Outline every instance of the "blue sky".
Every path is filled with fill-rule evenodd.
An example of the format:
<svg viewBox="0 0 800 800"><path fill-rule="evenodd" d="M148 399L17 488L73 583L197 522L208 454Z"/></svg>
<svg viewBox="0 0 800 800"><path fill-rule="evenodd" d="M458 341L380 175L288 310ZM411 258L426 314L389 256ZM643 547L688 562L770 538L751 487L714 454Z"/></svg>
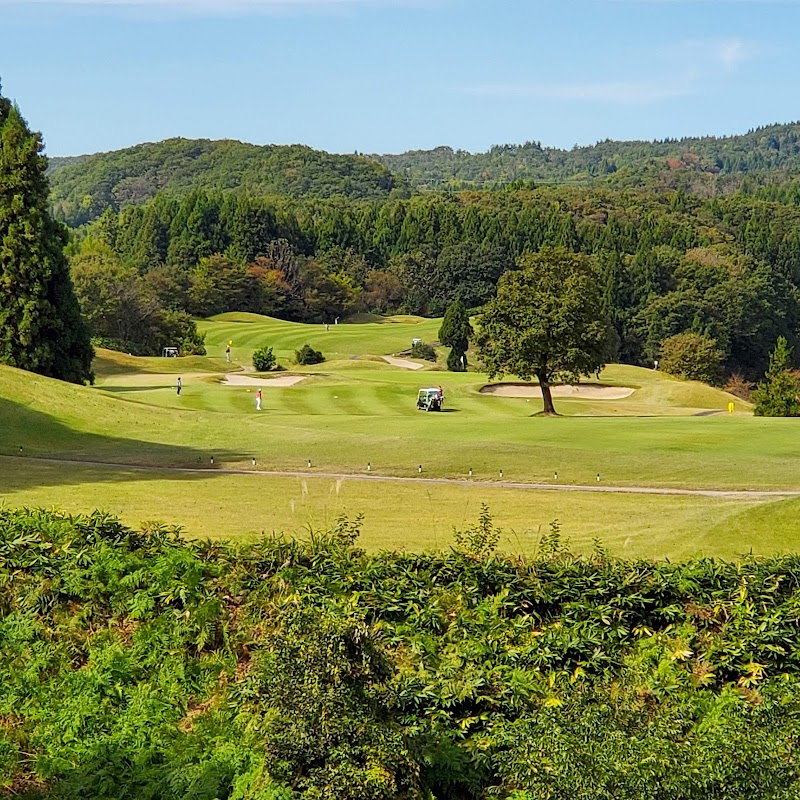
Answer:
<svg viewBox="0 0 800 800"><path fill-rule="evenodd" d="M43 132L49 155L68 155L112 149L173 136L238 139L260 144L297 142L336 152L395 152L446 145L476 151L497 144L537 140L547 145L569 147L605 139L650 139L686 135L739 133L760 125L800 119L800 86L796 77L796 36L800 26L800 0L190 0L0 0L0 76L4 94L16 98L30 124Z"/></svg>

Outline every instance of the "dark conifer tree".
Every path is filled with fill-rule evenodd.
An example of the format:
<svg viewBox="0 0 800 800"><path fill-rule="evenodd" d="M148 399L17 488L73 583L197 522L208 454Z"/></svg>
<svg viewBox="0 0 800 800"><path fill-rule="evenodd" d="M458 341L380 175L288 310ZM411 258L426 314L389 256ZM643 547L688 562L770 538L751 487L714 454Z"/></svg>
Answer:
<svg viewBox="0 0 800 800"><path fill-rule="evenodd" d="M48 205L48 184L45 175L47 160L41 153L43 146L40 134L30 131L18 108L0 94L0 363L6 364L64 380L81 383L92 379L91 365L93 354L87 329L81 317L63 250L67 240L66 229L51 217Z"/></svg>
<svg viewBox="0 0 800 800"><path fill-rule="evenodd" d="M447 361L448 371L461 372L467 371L467 349L473 333L467 310L463 303L457 300L448 307L439 332L439 339L442 344L451 348Z"/></svg>

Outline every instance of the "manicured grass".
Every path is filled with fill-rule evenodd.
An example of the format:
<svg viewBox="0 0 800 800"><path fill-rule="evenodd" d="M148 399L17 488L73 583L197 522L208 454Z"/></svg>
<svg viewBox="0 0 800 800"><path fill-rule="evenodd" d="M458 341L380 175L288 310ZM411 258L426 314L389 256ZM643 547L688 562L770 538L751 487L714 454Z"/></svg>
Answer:
<svg viewBox="0 0 800 800"><path fill-rule="evenodd" d="M421 375L388 366L384 368L324 373L289 389L265 388L263 413L255 413L254 392L244 387L220 385L212 375L183 373L184 391L176 397L172 376L148 373L108 376L94 389L69 386L9 369L0 370L0 396L16 401L3 404L0 452L16 452L21 444L25 453L168 466L195 466L210 459L236 466L249 463L253 456L268 469L302 469L308 460L325 471L362 472L368 461L381 474L416 475L420 463L426 476L464 477L471 467L478 479L496 480L502 468L505 480L540 482L550 480L558 470L560 482L593 483L598 472L606 483L679 487L790 488L797 486L793 420L756 419L748 415L680 416L724 405L729 397L712 389L674 381L629 367L608 368L608 383L641 384L643 389L624 401L561 401L557 406L565 413L585 412L589 416L554 418L531 417L538 403L478 394L484 375L437 373L436 381L445 384L449 414L426 414L415 410L414 402ZM667 406L664 397L677 398L682 393L695 407ZM657 416L662 406L669 414Z"/></svg>
<svg viewBox="0 0 800 800"><path fill-rule="evenodd" d="M204 538L245 538L259 533L277 531L300 535L329 526L341 514L364 514L360 544L368 549L427 549L447 547L452 543L452 528L473 525L484 502L503 531L500 547L508 552L533 552L554 519L576 550L589 550L597 538L614 552L634 556L681 558L696 553L732 558L750 550L761 553L800 549L800 501L722 500L704 497L668 497L511 490L493 486L416 485L408 483L386 485L367 481L259 476L187 475L32 462L0 457L0 499L11 506L56 506L75 513L98 507L119 515L132 526L154 520L183 526L187 535Z"/></svg>
<svg viewBox="0 0 800 800"><path fill-rule="evenodd" d="M227 313L197 322L199 331L205 334L207 351L212 356L223 356L227 343L232 341L232 358L234 362L249 364L253 351L263 346L271 346L282 364L287 365L293 359L295 351L307 343L324 354L330 360L370 354L385 355L410 349L413 338L420 338L429 343L437 339L442 320L407 316L385 318L379 323L371 322L360 324L329 324L328 331L323 324L307 324L288 322L246 313Z"/></svg>
<svg viewBox="0 0 800 800"><path fill-rule="evenodd" d="M0 453L170 467L226 466L250 468L253 457L264 470L307 470L306 518L285 509L298 480L248 476L146 477L121 469L110 479L88 468L80 482L72 479L84 467L48 467L47 481L26 460L3 468L10 483L0 484L0 495L11 501L58 503L72 510L105 503L129 516L143 511L184 524L199 535L277 528L295 530L310 521L323 526L341 507L343 488L312 476L315 471L364 474L369 461L375 475L418 476L463 478L473 469L474 487L345 483L348 511L368 514L366 534L374 546L424 547L430 528L444 538L452 525L475 518L481 500L489 501L502 523L518 531L537 530L556 517L569 523L582 542L597 534L618 547L640 546L652 555L684 553L706 546L727 555L753 547L793 546L792 502L723 501L706 498L563 495L512 490L499 485L501 469L504 481L551 482L595 484L599 473L603 484L693 488L799 489L796 454L797 420L753 418L747 405L736 400L732 417L725 410L732 397L718 390L635 367L610 366L601 374L602 384L637 388L626 400L555 400L562 418L540 418L541 401L481 395L487 376L476 373L414 372L388 365L378 356L407 347L412 337L434 339L439 320L344 324L325 329L246 315L225 315L204 323L208 342L218 341L219 355L186 359L140 359L103 351L96 362L97 386L80 388L0 366ZM255 412L255 387L221 385L223 371L240 369L224 362L224 343L233 338L235 359L261 343L268 332L269 342L285 355L307 341L336 358L316 367L292 368L307 379L291 388L276 388L264 380L263 412ZM447 414L427 414L414 409L418 387L441 384L445 389ZM174 390L177 374L185 387L179 398Z"/></svg>

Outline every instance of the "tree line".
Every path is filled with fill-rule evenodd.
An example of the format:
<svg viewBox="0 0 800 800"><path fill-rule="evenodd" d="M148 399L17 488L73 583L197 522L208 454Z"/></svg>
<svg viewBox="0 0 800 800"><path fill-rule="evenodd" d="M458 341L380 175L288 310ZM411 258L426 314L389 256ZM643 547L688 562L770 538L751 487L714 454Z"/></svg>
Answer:
<svg viewBox="0 0 800 800"><path fill-rule="evenodd" d="M473 153L444 146L430 150L370 156L404 178L413 188L432 190L475 188L498 188L520 181L547 183L596 182L630 186L654 185L677 180L687 181L702 191L726 191L731 186L737 186L746 175L769 181L769 173L791 174L800 167L800 124L796 123L762 126L742 135L723 137L687 137L654 141L616 141L608 139L589 146L576 146L568 150L545 146L535 140L519 144L497 145L482 153Z"/></svg>
<svg viewBox="0 0 800 800"><path fill-rule="evenodd" d="M141 144L120 150L72 158L51 159L49 172L52 208L56 218L72 226L83 224L96 218L107 208L121 209L128 205L145 203L163 189L179 197L198 187L210 191L225 191L244 187L254 195L277 194L297 197L308 196L326 197L338 195L350 198L378 198L405 191L403 181L398 181L386 166L358 155L337 155L300 145L274 145L258 146L231 140L214 141L173 138L161 142Z"/></svg>
<svg viewBox="0 0 800 800"><path fill-rule="evenodd" d="M617 341L614 357L629 363L648 364L658 357L662 341L686 331L707 337L721 353L721 372L738 372L750 379L762 375L775 342L782 335L794 348L800 319L800 210L795 204L746 194L703 200L683 193L542 187L370 201L300 200L195 191L182 199L162 194L146 205L106 212L94 223L78 231L70 250L73 278L84 298L104 270L129 270L164 308L204 316L226 311L250 311L301 321L322 322L357 311L442 315L453 301L476 310L494 296L501 275L516 269L524 255L552 246L591 256L604 310L613 325Z"/></svg>
<svg viewBox="0 0 800 800"><path fill-rule="evenodd" d="M317 197L378 198L409 195L413 192L450 191L479 188L494 189L527 183L608 185L614 187L685 188L701 196L722 195L763 185L772 187L792 180L800 164L800 124L791 124L761 127L743 135L726 137L688 137L651 142L606 140L590 146L561 149L534 143L496 145L484 153L472 153L447 147L385 155L336 155L298 145L261 147L236 141L193 140L176 138L105 153L51 160L52 202L57 219L74 226L94 220L107 208L119 210L129 205L143 203L163 190L180 197L195 189Z"/></svg>

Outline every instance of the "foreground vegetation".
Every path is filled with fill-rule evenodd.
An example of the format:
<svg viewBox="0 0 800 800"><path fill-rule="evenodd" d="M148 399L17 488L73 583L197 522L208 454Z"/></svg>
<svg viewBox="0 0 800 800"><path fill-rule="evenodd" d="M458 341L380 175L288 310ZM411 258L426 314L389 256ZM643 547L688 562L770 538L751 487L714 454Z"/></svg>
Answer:
<svg viewBox="0 0 800 800"><path fill-rule="evenodd" d="M0 523L0 778L7 791L30 798L126 798L398 800L504 797L520 800L683 798L738 800L796 798L800 779L793 748L800 731L798 620L800 560L795 556L727 562L701 559L678 564L618 560L599 549L583 559L563 550L556 530L545 536L534 559L510 559L494 552L498 534L486 513L444 553L364 553L357 548L357 523L344 521L304 542L269 537L241 547L187 542L162 527L137 532L99 514L70 518L53 512L1 510Z"/></svg>

